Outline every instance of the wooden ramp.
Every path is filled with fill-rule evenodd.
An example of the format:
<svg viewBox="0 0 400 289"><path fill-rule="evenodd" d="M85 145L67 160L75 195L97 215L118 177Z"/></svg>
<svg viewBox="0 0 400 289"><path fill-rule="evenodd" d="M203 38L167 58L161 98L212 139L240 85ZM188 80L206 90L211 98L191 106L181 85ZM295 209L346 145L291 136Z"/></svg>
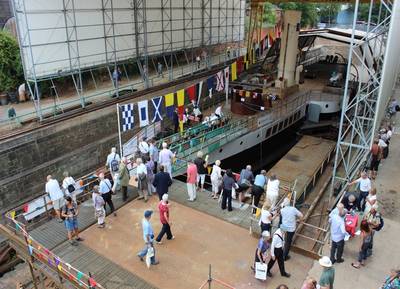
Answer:
<svg viewBox="0 0 400 289"><path fill-rule="evenodd" d="M303 136L299 142L269 171L268 175L275 173L281 182L291 187L295 184L294 189L297 193L296 197L298 202L303 202L305 195L315 184L317 178L321 175L329 161L335 147L335 142L310 136Z"/></svg>

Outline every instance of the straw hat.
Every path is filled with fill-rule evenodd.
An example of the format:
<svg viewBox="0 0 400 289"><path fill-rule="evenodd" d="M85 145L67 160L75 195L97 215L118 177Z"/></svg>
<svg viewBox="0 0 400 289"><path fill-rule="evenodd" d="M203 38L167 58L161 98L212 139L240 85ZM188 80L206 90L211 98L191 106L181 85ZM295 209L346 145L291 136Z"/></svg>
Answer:
<svg viewBox="0 0 400 289"><path fill-rule="evenodd" d="M323 257L319 259L319 264L324 267L332 267L332 263L329 257L325 256L323 256Z"/></svg>

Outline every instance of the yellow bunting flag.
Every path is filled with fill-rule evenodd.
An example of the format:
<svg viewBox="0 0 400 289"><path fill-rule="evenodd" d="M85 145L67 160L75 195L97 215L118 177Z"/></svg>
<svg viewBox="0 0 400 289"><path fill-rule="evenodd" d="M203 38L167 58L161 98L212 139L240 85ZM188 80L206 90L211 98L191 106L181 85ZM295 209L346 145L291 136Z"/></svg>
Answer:
<svg viewBox="0 0 400 289"><path fill-rule="evenodd" d="M168 107L174 105L174 94L172 93L168 93L170 94L166 94L165 97L165 106Z"/></svg>
<svg viewBox="0 0 400 289"><path fill-rule="evenodd" d="M28 238L28 244L32 244L32 239L30 238Z"/></svg>
<svg viewBox="0 0 400 289"><path fill-rule="evenodd" d="M232 63L231 66L231 80L233 81L237 79L237 65L236 61Z"/></svg>
<svg viewBox="0 0 400 289"><path fill-rule="evenodd" d="M184 98L185 94L184 93L184 89L180 89L182 90L178 90L177 93L177 106L179 107L184 105Z"/></svg>
<svg viewBox="0 0 400 289"><path fill-rule="evenodd" d="M183 121L179 121L179 126L181 134L183 131Z"/></svg>
<svg viewBox="0 0 400 289"><path fill-rule="evenodd" d="M15 219L16 212L15 211L11 211L10 213L10 217L13 219Z"/></svg>
<svg viewBox="0 0 400 289"><path fill-rule="evenodd" d="M62 267L60 263L57 267L59 271L62 271Z"/></svg>

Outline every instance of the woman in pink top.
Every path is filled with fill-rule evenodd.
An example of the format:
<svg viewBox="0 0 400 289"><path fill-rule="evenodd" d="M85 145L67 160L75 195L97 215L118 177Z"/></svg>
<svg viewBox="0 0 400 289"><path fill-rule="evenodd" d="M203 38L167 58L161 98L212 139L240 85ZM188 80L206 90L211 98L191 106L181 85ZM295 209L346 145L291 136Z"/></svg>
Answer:
<svg viewBox="0 0 400 289"><path fill-rule="evenodd" d="M197 174L198 174L197 170L197 166L192 161L188 161L187 176L187 181L188 197L189 195L188 201L193 202L196 198L196 188Z"/></svg>

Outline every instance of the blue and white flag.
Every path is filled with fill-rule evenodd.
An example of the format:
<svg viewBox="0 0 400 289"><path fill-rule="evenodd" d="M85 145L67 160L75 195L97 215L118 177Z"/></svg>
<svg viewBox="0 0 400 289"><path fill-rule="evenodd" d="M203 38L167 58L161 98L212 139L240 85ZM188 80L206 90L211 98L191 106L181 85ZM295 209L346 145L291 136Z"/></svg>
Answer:
<svg viewBox="0 0 400 289"><path fill-rule="evenodd" d="M125 131L130 130L134 128L134 104L127 104L121 106L122 126L122 131Z"/></svg>
<svg viewBox="0 0 400 289"><path fill-rule="evenodd" d="M138 106L139 118L140 127L143 127L149 125L149 121L148 104L148 100L146 100L138 102Z"/></svg>
<svg viewBox="0 0 400 289"><path fill-rule="evenodd" d="M158 97L156 97L151 100L153 107L152 123L157 122L163 120L162 113L162 105L161 107L162 101L162 96Z"/></svg>

